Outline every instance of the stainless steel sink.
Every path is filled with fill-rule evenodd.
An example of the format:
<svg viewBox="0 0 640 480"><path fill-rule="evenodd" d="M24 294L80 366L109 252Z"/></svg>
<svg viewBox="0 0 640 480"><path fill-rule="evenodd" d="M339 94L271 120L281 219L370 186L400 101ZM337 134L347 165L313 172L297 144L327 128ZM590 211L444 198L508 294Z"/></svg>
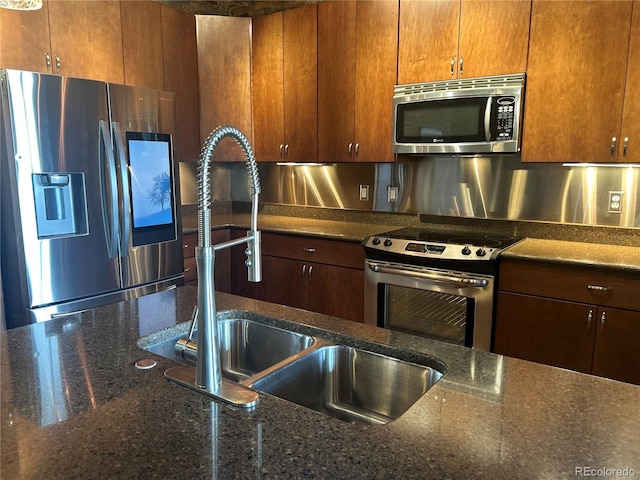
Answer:
<svg viewBox="0 0 640 480"><path fill-rule="evenodd" d="M249 378L270 368L312 346L315 341L313 337L241 318L234 319L222 319L218 321L219 340L222 374L223 378L238 382ZM143 347L147 350L167 358L194 364L196 359L195 343L179 342L182 346L182 355L176 352L175 346L178 341L187 335L178 335L151 346Z"/></svg>
<svg viewBox="0 0 640 480"><path fill-rule="evenodd" d="M424 366L350 347L337 345L318 348L285 365L266 376L250 383L251 387L336 418L353 423L385 424L399 417L442 377L443 372Z"/></svg>

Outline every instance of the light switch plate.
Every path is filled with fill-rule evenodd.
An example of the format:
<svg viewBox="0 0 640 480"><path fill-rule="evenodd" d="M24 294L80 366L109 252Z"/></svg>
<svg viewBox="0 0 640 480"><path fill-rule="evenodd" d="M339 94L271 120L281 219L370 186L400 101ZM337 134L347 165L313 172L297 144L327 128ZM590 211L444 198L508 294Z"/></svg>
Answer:
<svg viewBox="0 0 640 480"><path fill-rule="evenodd" d="M365 185L361 184L359 186L359 199L362 201L367 201L369 198L369 185Z"/></svg>
<svg viewBox="0 0 640 480"><path fill-rule="evenodd" d="M389 186L387 187L388 201L389 203L393 203L397 202L398 196L398 187L396 186Z"/></svg>

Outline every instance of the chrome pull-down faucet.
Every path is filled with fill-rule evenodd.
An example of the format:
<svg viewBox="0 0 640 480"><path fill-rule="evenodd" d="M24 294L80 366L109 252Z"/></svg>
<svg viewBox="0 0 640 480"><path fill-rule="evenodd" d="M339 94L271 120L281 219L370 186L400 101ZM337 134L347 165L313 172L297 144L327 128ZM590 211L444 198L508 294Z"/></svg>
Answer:
<svg viewBox="0 0 640 480"><path fill-rule="evenodd" d="M231 404L244 407L254 407L259 397L255 391L234 383L230 383L222 381L218 339L217 312L215 301L214 264L216 251L247 242L245 253L247 256L248 280L252 282L261 282L261 238L257 226L258 200L260 189L256 160L249 141L237 128L223 125L212 132L203 144L200 154L198 172L198 193L199 197L198 220L198 245L195 250L198 280L197 306L194 321L197 325L197 356L195 376L192 367L174 367L167 370L164 375L170 380ZM209 176L211 158L219 142L225 137L232 137L241 147L245 153L250 182L249 187L252 200L251 223L247 236L211 246L211 198Z"/></svg>

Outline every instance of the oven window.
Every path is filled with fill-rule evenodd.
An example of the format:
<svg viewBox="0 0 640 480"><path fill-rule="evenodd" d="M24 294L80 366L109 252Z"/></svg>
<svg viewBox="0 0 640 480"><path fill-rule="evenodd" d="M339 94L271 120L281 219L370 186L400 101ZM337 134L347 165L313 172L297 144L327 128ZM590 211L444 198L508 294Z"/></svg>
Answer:
<svg viewBox="0 0 640 480"><path fill-rule="evenodd" d="M386 328L431 338L456 344L470 346L472 342L472 334L467 332L472 331L472 322L467 322L467 318L472 318L474 301L466 297L425 290L416 289L386 284L384 322Z"/></svg>

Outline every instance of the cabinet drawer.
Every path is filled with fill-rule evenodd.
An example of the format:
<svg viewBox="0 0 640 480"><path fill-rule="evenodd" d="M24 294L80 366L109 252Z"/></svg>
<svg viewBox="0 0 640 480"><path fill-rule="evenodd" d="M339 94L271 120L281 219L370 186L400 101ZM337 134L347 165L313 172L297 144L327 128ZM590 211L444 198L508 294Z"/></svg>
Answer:
<svg viewBox="0 0 640 480"><path fill-rule="evenodd" d="M573 301L578 302L640 311L640 279L637 274L622 272L613 272L591 267L578 267L535 262L521 261L508 259L501 262L499 280L499 290Z"/></svg>
<svg viewBox="0 0 640 480"><path fill-rule="evenodd" d="M197 245L197 234L187 234L183 236L183 241L184 255L184 259L196 256L195 255L195 248Z"/></svg>
<svg viewBox="0 0 640 480"><path fill-rule="evenodd" d="M197 279L197 272L196 261L195 257L188 257L190 258L185 258L184 263L185 282L189 282Z"/></svg>
<svg viewBox="0 0 640 480"><path fill-rule="evenodd" d="M360 269L364 269L364 248L358 243L354 243L300 236L269 233L262 233L262 253L266 255L327 264Z"/></svg>

